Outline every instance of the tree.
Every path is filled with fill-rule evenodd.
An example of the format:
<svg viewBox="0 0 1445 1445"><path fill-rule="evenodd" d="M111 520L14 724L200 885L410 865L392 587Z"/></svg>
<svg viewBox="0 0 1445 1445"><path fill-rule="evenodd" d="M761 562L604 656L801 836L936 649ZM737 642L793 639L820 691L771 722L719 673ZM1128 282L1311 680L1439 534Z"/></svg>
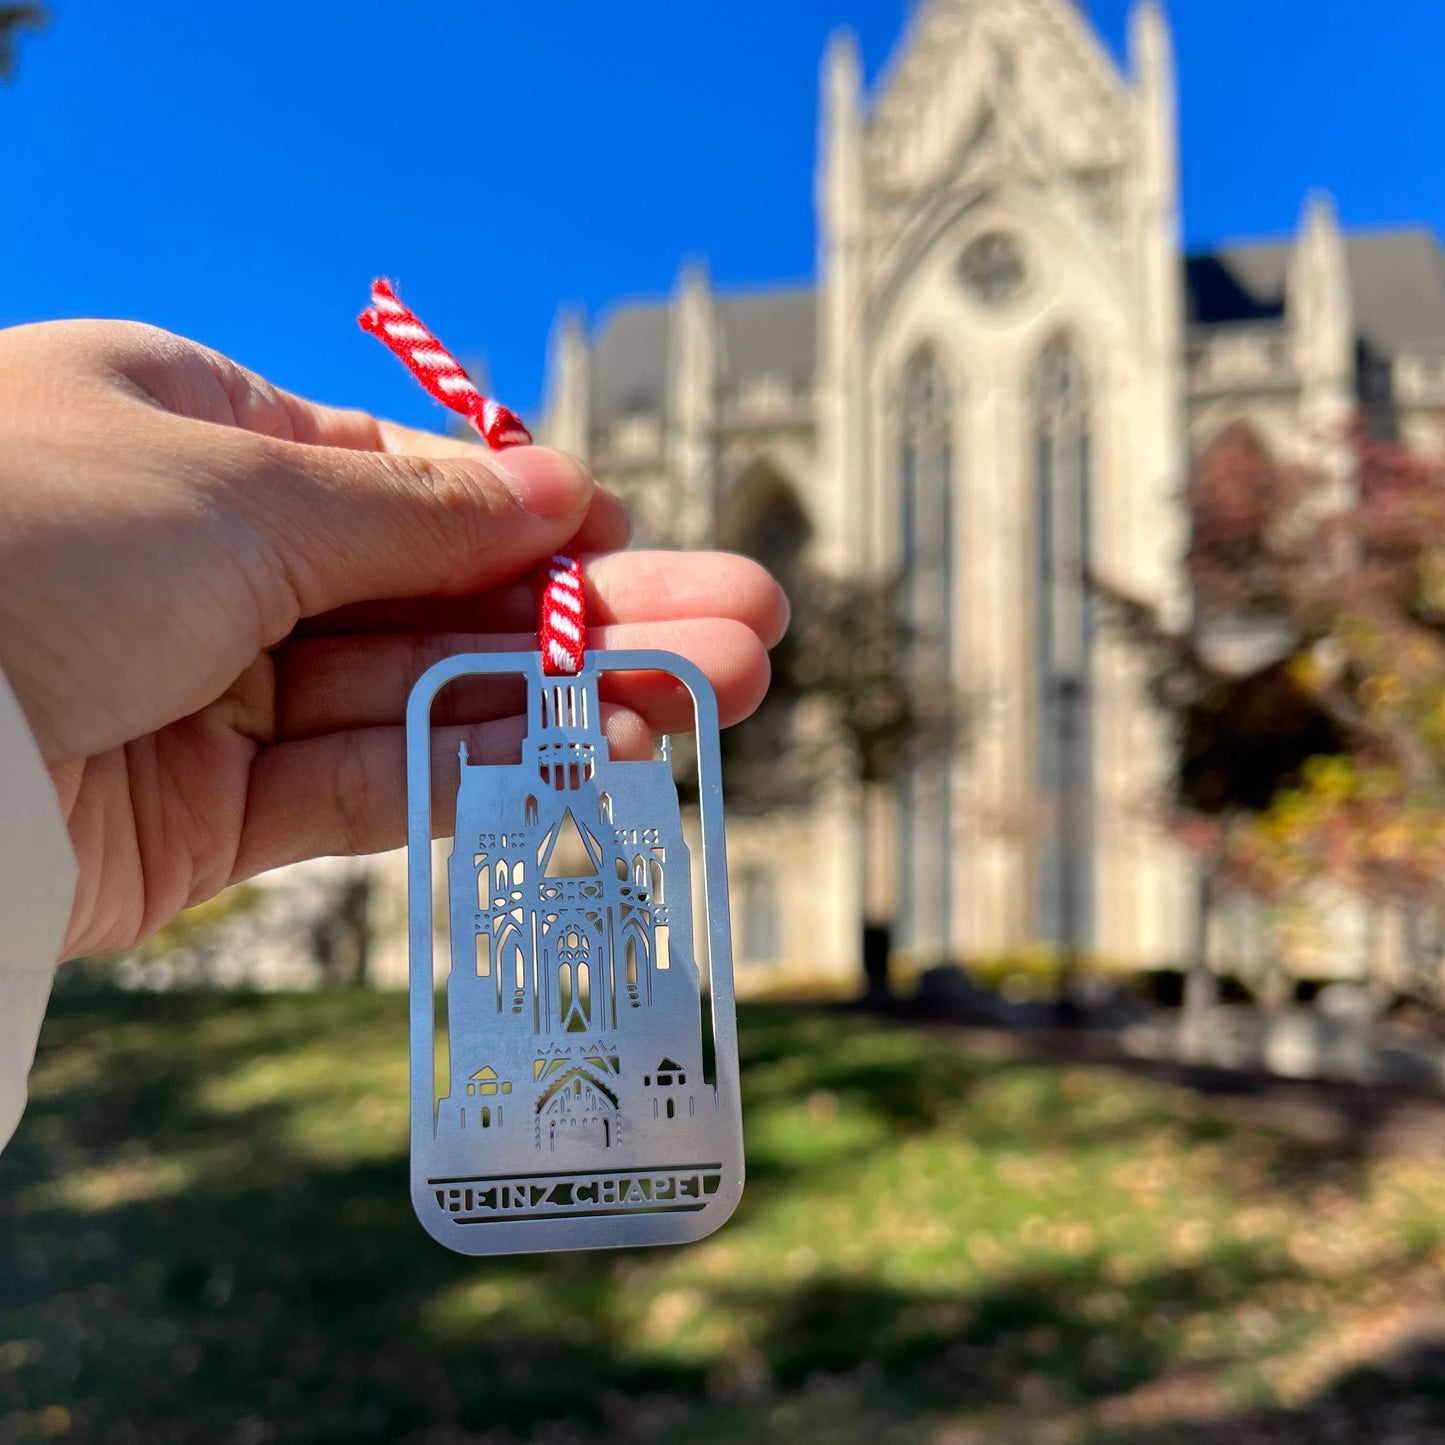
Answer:
<svg viewBox="0 0 1445 1445"><path fill-rule="evenodd" d="M1353 483L1343 504L1337 483L1308 469L1275 463L1248 429L1238 427L1216 443L1196 470L1189 490L1195 530L1188 560L1196 607L1189 631L1170 634L1148 608L1114 595L1127 627L1155 652L1157 691L1176 716L1180 755L1173 814L1177 827L1206 860L1206 889L1228 884L1274 899L1298 898L1312 884L1327 880L1378 903L1432 915L1445 907L1445 466L1357 432L1352 444Z"/></svg>
<svg viewBox="0 0 1445 1445"><path fill-rule="evenodd" d="M905 663L910 633L900 614L895 583L840 579L799 564L784 577L792 609L789 632L772 654L772 680L767 698L753 717L724 734L723 760L729 810L758 814L809 803L826 780L843 776L864 784L891 782L906 754L934 753L957 741L963 725L963 708L946 690L911 686Z"/></svg>

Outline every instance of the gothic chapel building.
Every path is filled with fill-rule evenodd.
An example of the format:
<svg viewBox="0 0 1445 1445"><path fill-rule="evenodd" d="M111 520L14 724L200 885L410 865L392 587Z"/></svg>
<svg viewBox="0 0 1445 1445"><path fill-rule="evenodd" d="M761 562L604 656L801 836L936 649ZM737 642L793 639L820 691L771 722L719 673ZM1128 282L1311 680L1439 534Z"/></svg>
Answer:
<svg viewBox="0 0 1445 1445"><path fill-rule="evenodd" d="M856 973L864 919L890 922L896 946L921 961L1009 954L1039 942L1073 945L1125 965L1167 966L1187 953L1198 895L1188 862L1150 824L1147 805L1169 768L1168 737L1148 702L1141 663L1095 622L1083 578L1097 573L1181 616L1187 607L1183 483L1188 462L1231 424L1246 420L1277 455L1330 461L1329 435L1358 407L1422 450L1445 446L1445 255L1431 234L1408 230L1342 236L1327 200L1309 201L1296 238L1186 258L1181 251L1174 68L1167 20L1157 0L1139 0L1123 74L1070 0L922 0L873 94L865 96L854 41L835 36L821 71L817 286L714 295L702 271L685 268L670 299L614 307L591 335L574 314L558 319L549 359L546 439L590 458L599 477L633 505L642 536L687 546L730 545L780 565L798 553L839 574L902 578L917 658L969 701L968 745L866 796L844 779L805 813L730 824L730 862L740 986L773 970Z"/></svg>

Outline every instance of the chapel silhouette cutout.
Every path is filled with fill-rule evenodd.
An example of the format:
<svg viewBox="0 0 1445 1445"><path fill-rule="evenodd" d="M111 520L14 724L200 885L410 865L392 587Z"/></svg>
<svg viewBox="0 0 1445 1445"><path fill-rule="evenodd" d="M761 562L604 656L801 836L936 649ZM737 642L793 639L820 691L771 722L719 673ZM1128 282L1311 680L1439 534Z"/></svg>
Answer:
<svg viewBox="0 0 1445 1445"><path fill-rule="evenodd" d="M540 1157L565 1168L585 1158L631 1156L687 1125L704 1128L717 1118L716 1092L704 1075L700 975L694 954L690 863L666 739L659 759L611 762L601 724L595 674L532 686L522 762L506 766L474 766L461 745L454 848L448 865L452 965L446 988L450 1068L448 1092L436 1104L436 1137L466 1136L486 1164L536 1168Z"/></svg>

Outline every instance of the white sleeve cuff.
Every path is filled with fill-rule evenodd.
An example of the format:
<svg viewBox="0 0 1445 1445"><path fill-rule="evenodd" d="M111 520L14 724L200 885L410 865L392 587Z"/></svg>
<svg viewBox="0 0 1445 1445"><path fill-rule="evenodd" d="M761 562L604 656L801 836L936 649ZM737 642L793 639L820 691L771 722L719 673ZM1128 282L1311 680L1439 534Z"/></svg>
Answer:
<svg viewBox="0 0 1445 1445"><path fill-rule="evenodd" d="M0 672L0 1147L9 1139L24 1109L27 1079L71 911L79 871L52 782L24 716L4 676Z"/></svg>

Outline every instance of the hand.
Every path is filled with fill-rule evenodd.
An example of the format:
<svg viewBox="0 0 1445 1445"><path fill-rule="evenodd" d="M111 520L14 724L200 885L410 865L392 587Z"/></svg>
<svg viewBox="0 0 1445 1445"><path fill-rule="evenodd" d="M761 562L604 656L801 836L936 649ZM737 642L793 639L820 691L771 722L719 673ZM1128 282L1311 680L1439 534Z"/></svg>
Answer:
<svg viewBox="0 0 1445 1445"><path fill-rule="evenodd" d="M430 662L454 652L535 647L531 569L569 541L585 550L592 647L662 647L688 656L710 675L725 724L746 716L760 701L769 679L766 651L786 625L786 601L764 571L741 558L718 555L615 554L630 534L626 510L569 456L537 447L499 453L296 399L203 347L139 324L71 322L0 332L0 660L51 771L81 867L65 956L124 949L230 883L302 857L389 849L405 841L403 708L411 683ZM659 677L615 679L604 714L613 755L647 755L653 730L681 730L691 717L678 687ZM439 757L466 735L475 757L514 747L519 731L506 690L460 690L434 716Z"/></svg>

